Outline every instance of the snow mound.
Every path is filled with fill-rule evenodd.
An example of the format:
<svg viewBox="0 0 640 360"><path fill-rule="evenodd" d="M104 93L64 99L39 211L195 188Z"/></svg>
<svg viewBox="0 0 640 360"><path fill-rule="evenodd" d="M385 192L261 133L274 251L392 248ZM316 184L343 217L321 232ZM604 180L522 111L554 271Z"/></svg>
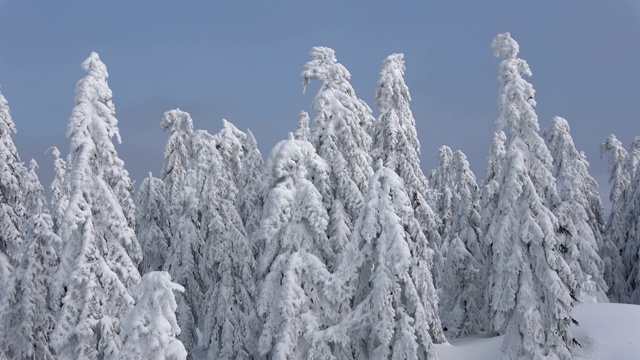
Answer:
<svg viewBox="0 0 640 360"><path fill-rule="evenodd" d="M640 332L640 306L624 304L599 303L578 305L574 309L572 315L578 321L579 326L571 328L570 332L581 345L575 350L574 360L637 360L640 356L640 341L636 338ZM503 336L489 338L471 337L453 341L449 344L440 344L435 346L440 360L476 360L501 359L501 347Z"/></svg>

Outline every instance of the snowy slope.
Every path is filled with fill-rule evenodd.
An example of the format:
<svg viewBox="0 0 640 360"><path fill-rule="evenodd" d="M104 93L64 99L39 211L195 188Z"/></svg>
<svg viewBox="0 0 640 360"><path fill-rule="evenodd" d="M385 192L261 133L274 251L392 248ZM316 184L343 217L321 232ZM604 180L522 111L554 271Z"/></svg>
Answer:
<svg viewBox="0 0 640 360"><path fill-rule="evenodd" d="M572 334L583 346L581 353L582 359L605 360L611 359L620 360L635 360L640 359L640 341L639 337L640 331L640 306L624 304L586 304L575 308L573 314L580 326L573 329Z"/></svg>
<svg viewBox="0 0 640 360"><path fill-rule="evenodd" d="M579 322L579 326L571 329L571 333L583 347L577 349L575 360L635 360L640 359L640 340L638 336L640 332L640 306L624 304L599 303L579 305L573 310L573 317ZM488 338L473 337L454 341L449 344L436 345L436 349L441 360L484 360L501 359L500 348L502 341L502 336L498 337Z"/></svg>

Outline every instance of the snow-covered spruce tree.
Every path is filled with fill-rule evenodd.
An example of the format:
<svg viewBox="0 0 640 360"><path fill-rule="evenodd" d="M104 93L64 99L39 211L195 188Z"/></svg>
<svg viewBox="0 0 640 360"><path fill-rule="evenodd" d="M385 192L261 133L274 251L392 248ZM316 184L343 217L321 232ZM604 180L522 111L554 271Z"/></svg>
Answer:
<svg viewBox="0 0 640 360"><path fill-rule="evenodd" d="M67 165L64 159L60 157L61 153L57 147L51 147L51 151L54 158L54 178L49 188L51 196L50 206L52 210L53 230L57 233L64 217L64 214L68 205L70 191L68 187L69 182L65 180L67 172Z"/></svg>
<svg viewBox="0 0 640 360"><path fill-rule="evenodd" d="M67 135L71 143L67 163L69 167L65 180L69 188L68 203L59 231L63 244L56 280L56 289L61 305L51 342L59 358L90 359L115 357L121 346L120 331L121 321L134 304L130 292L140 279L137 266L141 258L141 251L133 229L129 211L133 209L133 200L126 197L130 190L131 183L111 140L114 136L119 140L117 121L111 93L107 83L108 75L106 67L100 60L98 54L92 53L82 64L82 68L89 74L76 85L75 106L69 119Z"/></svg>
<svg viewBox="0 0 640 360"><path fill-rule="evenodd" d="M440 253L439 247L441 240L438 230L441 223L439 217L433 210L426 199L430 193L428 182L420 166L420 143L417 136L415 120L410 108L411 95L403 77L405 69L403 54L392 54L385 59L382 66L376 92L376 99L379 115L374 130L372 156L374 160L382 159L384 165L394 171L403 179L406 191L410 198L415 215L421 225L422 230L434 252L434 268L432 272L436 286L438 286L444 262Z"/></svg>
<svg viewBox="0 0 640 360"><path fill-rule="evenodd" d="M310 125L310 119L309 114L305 111L301 111L299 115L299 126L294 135L297 140L311 141Z"/></svg>
<svg viewBox="0 0 640 360"><path fill-rule="evenodd" d="M237 198L237 207L246 231L248 237L251 238L259 227L262 215L262 211L264 200L264 195L262 192L262 186L264 163L262 155L258 149L256 139L251 131L247 131L247 134L242 146L245 154L242 169L240 175L239 192Z"/></svg>
<svg viewBox="0 0 640 360"><path fill-rule="evenodd" d="M178 337L188 350L193 349L197 342L202 304L206 290L206 285L200 276L199 265L201 261L204 244L201 233L201 198L205 181L211 171L212 157L217 152L213 138L208 132L201 130L193 131L193 121L190 114L179 109L166 111L160 124L163 129L170 129L171 133L165 148L165 157L162 172L162 177L165 187L166 196L165 204L169 226L169 246L162 269L168 271L174 281L184 287L185 291L177 295L177 321L182 331ZM188 357L193 358L191 352Z"/></svg>
<svg viewBox="0 0 640 360"><path fill-rule="evenodd" d="M200 311L200 326L210 359L234 359L249 358L257 353L257 340L259 333L259 326L256 314L255 262L252 250L247 238L242 220L237 211L235 202L227 197L229 188L234 187L232 180L222 168L226 166L222 157L216 150L211 153L211 171L205 181L200 202L201 224L201 235L204 242L199 268L201 276L206 285L206 293Z"/></svg>
<svg viewBox="0 0 640 360"><path fill-rule="evenodd" d="M640 137L636 137L631 144L628 156L629 160L627 166L630 177L630 182L626 196L626 206L624 216L626 239L624 247L621 249L623 262L630 265L626 279L627 291L630 297L630 302L636 304L640 304L640 274L637 273L640 271L640 189L640 176L637 169L640 158Z"/></svg>
<svg viewBox="0 0 640 360"><path fill-rule="evenodd" d="M626 167L628 155L621 142L612 134L607 137L601 145L601 153L609 153L609 184L611 189L609 194L610 206L610 212L607 220L603 246L601 250L601 257L604 262L604 274L609 290L607 294L610 300L625 303L630 301L629 294L626 284L628 274L627 269L631 269L631 264L627 264L625 259L621 257L620 251L624 248L626 239L626 229L624 219L624 212L626 208L626 199L630 181L630 177Z"/></svg>
<svg viewBox="0 0 640 360"><path fill-rule="evenodd" d="M330 296L331 292L324 290L331 275L326 268L325 259L330 257L326 234L328 218L320 193L306 177L311 162L323 161L315 155L314 147L308 142L294 139L291 133L290 138L280 142L272 149L265 171L265 183L270 189L265 204L262 221L257 235L264 244L264 249L258 260L259 295L257 310L263 322L258 348L259 354L270 359L332 359L331 349L327 343L318 339L317 332L337 320Z"/></svg>
<svg viewBox="0 0 640 360"><path fill-rule="evenodd" d="M199 229L198 212L199 200L196 195L196 190L191 186L191 181L186 182L179 193L177 201L169 211L176 217L172 222L172 234L169 252L166 258L164 267L171 275L175 282L180 284L185 288L184 292L177 295L177 321L182 331L179 335L179 339L190 352L197 343L197 325L199 310L199 306L202 302L204 296L203 285L198 269L200 254L203 244Z"/></svg>
<svg viewBox="0 0 640 360"><path fill-rule="evenodd" d="M474 257L459 237L454 237L451 242L450 251L445 264L442 285L440 303L440 316L444 330L448 338L457 338L479 333L483 327L482 300L481 274L482 266Z"/></svg>
<svg viewBox="0 0 640 360"><path fill-rule="evenodd" d="M216 148L220 155L224 166L221 170L227 172L227 176L232 185L224 196L234 202L237 201L238 192L246 180L241 177L246 153L245 145L247 134L241 131L230 122L224 119L222 119L223 125L221 130L213 136Z"/></svg>
<svg viewBox="0 0 640 360"><path fill-rule="evenodd" d="M16 148L12 140L11 135L16 132L16 127L13 121L8 103L4 96L0 92L0 277L0 286L5 282L10 268L20 262L22 238L21 229L26 216L23 201L24 196L22 186L27 169L21 161Z"/></svg>
<svg viewBox="0 0 640 360"><path fill-rule="evenodd" d="M187 170L187 166L189 159L189 147L190 139L193 133L193 122L189 114L179 109L176 109L165 112L160 125L163 130L169 129L171 133L164 151L164 160L161 177L165 184L167 202L166 200L167 208L172 208L178 201L182 188ZM174 215L169 218L176 218Z"/></svg>
<svg viewBox="0 0 640 360"><path fill-rule="evenodd" d="M54 359L49 342L49 336L54 327L56 307L52 300L53 279L58 263L57 250L60 245L60 239L52 230L52 220L48 212L43 188L39 181L36 172L37 166L32 159L31 169L24 177L25 209L29 216L24 224L24 239L21 259L12 273L0 298L2 311L0 313L0 359L39 359L50 360Z"/></svg>
<svg viewBox="0 0 640 360"><path fill-rule="evenodd" d="M620 253L616 244L605 235L603 239L603 244L599 251L599 254L603 262L603 276L608 287L607 298L612 302L627 303L630 301L626 289L626 280L624 277L624 267Z"/></svg>
<svg viewBox="0 0 640 360"><path fill-rule="evenodd" d="M506 136L499 123L500 128L494 133L490 150L487 159L487 165L485 171L485 180L481 188L480 203L482 228L481 249L484 262L481 277L483 284L483 321L485 329L490 329L490 312L488 300L493 286L490 282L490 273L493 266L492 260L493 246L491 238L488 234L493 231L491 228L497 226L492 222L494 213L498 207L499 197L499 191L501 171L504 160L505 152Z"/></svg>
<svg viewBox="0 0 640 360"><path fill-rule="evenodd" d="M443 258L446 258L447 248L451 238L451 223L453 218L455 185L454 183L455 173L452 165L453 159L453 153L451 149L445 145L438 150L438 166L432 174L429 180L433 193L434 209L441 221L440 226L438 230L441 238L440 250Z"/></svg>
<svg viewBox="0 0 640 360"><path fill-rule="evenodd" d="M178 196L178 202L169 208L171 228L171 236L169 252L166 258L164 269L170 273L174 281L184 286L185 291L177 296L178 302L178 322L182 331L179 338L189 351L197 344L197 329L202 326L202 311L204 307L203 300L209 284L202 279L200 270L205 244L202 231L203 202L206 180L216 168L215 164L220 162L214 137L204 130L196 130L191 133L185 144L187 148L186 169ZM190 118L188 114L182 113L182 117ZM189 354L189 359L194 355Z"/></svg>
<svg viewBox="0 0 640 360"><path fill-rule="evenodd" d="M176 337L181 331L176 319L175 313L177 305L173 291L181 292L185 289L178 284L171 282L171 277L166 271L152 271L143 276L140 283L134 289L135 305L124 319L122 332L123 346L116 359L123 360L155 359L160 360L186 360L187 352L184 346Z"/></svg>
<svg viewBox="0 0 640 360"><path fill-rule="evenodd" d="M451 241L445 266L442 284L440 313L443 325L447 330L447 334L452 337L460 337L478 333L484 328L482 308L484 297L482 291L481 275L483 261L480 246L480 241L482 237L478 190L476 180L462 151L458 150L454 153L452 164L455 174L455 207L453 211L451 225Z"/></svg>
<svg viewBox="0 0 640 360"><path fill-rule="evenodd" d="M411 96L403 77L405 69L403 54L392 54L385 59L381 69L376 91L376 101L379 113L378 120L375 124L375 131L373 137L374 143L371 156L376 160L381 159L386 167L396 172L403 180L408 193L423 196L428 192L428 182L420 167L420 143L417 136L416 125L410 107Z"/></svg>
<svg viewBox="0 0 640 360"><path fill-rule="evenodd" d="M626 270L628 275L626 279L627 291L630 297L630 302L636 304L640 304L640 280L638 272L640 271L640 218L640 176L638 170L638 165L640 162L640 137L635 137L629 147L628 153L627 170L630 180L625 199L625 206L624 215L626 239L624 247L621 250L621 256L625 264L631 264L630 268Z"/></svg>
<svg viewBox="0 0 640 360"><path fill-rule="evenodd" d="M262 186L262 176L264 165L263 159L254 136L251 132L245 133L236 128L232 123L223 119L223 128L213 136L213 141L222 161L222 166L216 170L228 179L227 186L218 190L218 195L234 203L248 235L252 237L259 226L264 198Z"/></svg>
<svg viewBox="0 0 640 360"><path fill-rule="evenodd" d="M139 267L140 273L143 274L152 271L158 271L163 268L170 244L169 240L171 235L169 224L168 213L166 203L166 194L164 182L160 179L155 177L150 173L148 177L144 179L140 186L138 195L136 232L143 254L143 259Z"/></svg>
<svg viewBox="0 0 640 360"><path fill-rule="evenodd" d="M482 210L483 226L483 234L489 228L490 220L493 216L493 214L498 205L499 184L500 176L505 155L506 135L501 129L494 133L490 150L487 159L487 165L485 171L486 177L481 190L480 205Z"/></svg>
<svg viewBox="0 0 640 360"><path fill-rule="evenodd" d="M229 180L232 176L227 168L217 166L220 162L220 154L217 149L218 145L216 138L205 130L196 130L193 133L189 143L189 151L188 170L186 176L185 183L192 187L196 190L196 195L199 200L203 198L205 185L209 176L216 172L227 171L225 175ZM230 180L226 188L218 190L234 200L238 192L236 184ZM198 212L200 212L203 204L199 204Z"/></svg>
<svg viewBox="0 0 640 360"><path fill-rule="evenodd" d="M373 173L370 153L372 142L370 134L374 120L369 107L365 102L357 98L353 88L348 81L351 76L345 67L337 62L334 50L326 47L312 47L310 54L311 60L306 64L301 75L304 87L313 80L318 80L322 83L312 105L316 113L311 131L311 141L315 147L317 153L328 165L328 186L319 186L325 207L331 215L329 231L329 241L338 254L343 247L351 229L353 221L358 215L363 203L363 194L366 190L368 180Z"/></svg>
<svg viewBox="0 0 640 360"><path fill-rule="evenodd" d="M501 129L494 133L490 150L487 159L487 165L485 171L486 177L481 189L480 201L481 215L483 224L482 233L487 234L496 208L498 207L499 193L499 182L505 155L506 135Z"/></svg>
<svg viewBox="0 0 640 360"><path fill-rule="evenodd" d="M355 359L437 359L433 344L445 341L438 314L438 299L430 272L433 254L414 214L410 200L404 189L403 180L393 171L383 166L379 159L377 170L370 181L363 209L356 222L352 239L345 251L349 258L352 270L347 276L355 280L354 309L338 325L342 330L333 333L349 334L347 338L352 340Z"/></svg>
<svg viewBox="0 0 640 360"><path fill-rule="evenodd" d="M565 119L558 117L553 119L552 124L552 128L545 131L545 136L554 161L554 168L553 173L555 177L559 173L565 162L557 160L555 158L563 158L570 155L570 158L579 162L584 165L585 174L583 184L581 185L584 199L582 203L588 218L588 224L593 230L598 246L602 245L602 239L605 228L605 222L604 209L598 189L598 184L594 178L589 175L588 170L590 163L586 160L586 156L582 151L578 152L573 144L573 140L569 132L569 126ZM557 138L553 142L552 138ZM558 144L554 144L557 140Z"/></svg>
<svg viewBox="0 0 640 360"><path fill-rule="evenodd" d="M508 128L505 156L500 178L498 207L494 213L493 220L496 226L491 228L488 235L493 251L489 283L492 287L489 300L491 312L491 331L506 334L502 346L504 359L513 359L523 356L538 358L570 359L573 344L568 329L572 321L570 314L573 307L572 295L566 284L571 284L571 274L559 251L558 222L551 210L547 208L545 198L554 196L555 180L552 174L552 158L542 138L538 135L539 127L535 111L534 88L522 76L532 76L528 65L524 60L517 58L519 47L507 32L496 36L492 43L495 55L502 57L498 79L500 84L498 102L500 113L499 122Z"/></svg>
<svg viewBox="0 0 640 360"><path fill-rule="evenodd" d="M210 305L212 295L205 299L216 283L209 281L216 268L215 264L205 264L207 248L220 241L216 238L218 229L212 228L212 222L218 215L219 205L225 200L225 205L232 205L231 209L225 207L224 210L235 215L234 219L240 219L235 208L238 191L236 182L237 176L234 172L242 169L239 157L242 147L238 134L243 135L231 124L225 121L223 131L213 136L203 130L192 131L185 140L187 155L184 163L186 167L178 203L169 209L173 219L171 226L172 235L170 252L166 259L165 268L171 274L175 281L185 287L185 293L178 295L178 321L182 330L180 338L188 350L196 345L198 329L207 332L206 337L215 330L207 318ZM228 225L237 227L245 237L242 221ZM181 112L180 118L190 118L188 114ZM225 179L224 183L214 181L213 179ZM213 183L221 186L214 189ZM215 254L215 249L211 250Z"/></svg>
<svg viewBox="0 0 640 360"><path fill-rule="evenodd" d="M558 202L550 204L563 230L559 235L561 240L561 251L577 282L576 298L580 303L597 302L597 295L605 293L608 288L604 280L603 264L598 252L602 237L603 224L598 222L600 218L594 210L601 211L603 205L597 204L598 208L593 207L593 201L597 194L597 184L588 172L589 164L586 159L584 153L578 152L573 143L568 122L564 118L554 117L550 128L543 132L553 159L553 175L556 179L556 185L558 193Z"/></svg>
<svg viewBox="0 0 640 360"><path fill-rule="evenodd" d="M455 203L451 228L451 233L453 237L459 237L468 249L474 258L481 259L480 241L482 236L479 199L479 188L477 184L475 176L471 169L465 154L460 150L456 150L453 157L452 166L454 173L455 194L454 192Z"/></svg>
<svg viewBox="0 0 640 360"><path fill-rule="evenodd" d="M610 193L611 209L607 225L607 234L619 248L623 247L625 239L624 234L624 215L625 203L631 179L627 166L628 160L628 154L616 136L612 134L607 137L601 144L601 152L609 154L609 182L611 189Z"/></svg>
<svg viewBox="0 0 640 360"><path fill-rule="evenodd" d="M632 181L637 175L638 167L640 163L640 136L634 138L629 146L628 155L627 167L627 171L629 174Z"/></svg>

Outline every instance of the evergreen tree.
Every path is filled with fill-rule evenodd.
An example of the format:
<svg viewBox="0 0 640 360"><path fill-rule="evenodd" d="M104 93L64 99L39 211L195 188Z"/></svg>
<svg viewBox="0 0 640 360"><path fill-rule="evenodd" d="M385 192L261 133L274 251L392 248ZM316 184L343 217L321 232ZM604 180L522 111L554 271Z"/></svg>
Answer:
<svg viewBox="0 0 640 360"><path fill-rule="evenodd" d="M623 247L625 239L624 232L624 212L628 190L631 180L627 165L628 161L628 154L618 139L612 134L607 137L601 145L601 149L602 153L609 153L609 181L611 189L610 194L611 209L607 226L607 233L617 245L620 249Z"/></svg>
<svg viewBox="0 0 640 360"><path fill-rule="evenodd" d="M599 248L598 243L602 241L602 224L597 222L598 218L594 218L594 214L589 215L592 205L592 198L597 195L597 183L588 173L589 164L584 155L576 150L571 136L568 122L564 118L554 117L550 128L543 132L553 159L553 175L556 179L559 201L551 206L563 230L560 236L562 241L560 246L566 261L576 279L578 288L575 295L579 302L597 302L597 294L606 292L607 288L603 275L603 264L598 252Z"/></svg>
<svg viewBox="0 0 640 360"><path fill-rule="evenodd" d="M326 186L318 186L326 209L330 213L329 242L339 254L350 235L353 221L358 215L363 203L363 194L366 190L368 180L373 173L370 152L372 141L370 133L374 120L370 109L365 102L357 98L354 90L348 81L351 76L345 67L338 62L332 49L324 47L313 47L310 53L311 60L306 64L301 75L305 86L313 80L319 80L322 84L313 102L313 107L316 113L311 131L311 141L315 147L318 155L325 160L328 167L328 181Z"/></svg>
<svg viewBox="0 0 640 360"><path fill-rule="evenodd" d="M205 182L212 170L213 156L217 154L214 137L204 130L194 130L191 115L179 109L165 112L161 125L162 129L172 129L166 146L162 177L165 186L166 196L165 204L169 226L169 247L164 259L163 269L169 273L174 281L184 287L185 291L177 295L177 321L182 330L178 337L189 351L196 346L198 338L198 329L201 324L201 312L207 285L201 277L199 270L205 243L201 233L202 199ZM193 360L193 355L189 353L188 358Z"/></svg>
<svg viewBox="0 0 640 360"><path fill-rule="evenodd" d="M188 123L191 131L181 138L180 149L185 149L187 153L180 153L173 162L183 167L177 174L183 174L177 203L169 207L171 221L171 237L169 253L166 258L164 267L171 275L175 281L185 287L185 292L178 295L178 309L177 318L182 331L179 337L187 349L192 349L197 343L200 331L205 330L207 318L205 296L214 284L209 281L209 274L203 273L202 269L206 266L204 256L209 243L213 241L209 235L211 218L215 216L212 209L219 205L219 199L226 199L232 202L235 211L235 198L238 192L236 183L231 180L233 175L228 165L232 163L239 165L236 169L240 169L241 163L235 160L230 154L237 153L240 148L235 137L237 129L225 121L225 129L218 134L212 135L202 129L193 132L189 114L176 110L177 117L183 124ZM215 189L215 197L208 182L217 177L223 177L228 180L219 188ZM227 154L226 163L223 154ZM190 360L194 356L189 354Z"/></svg>
<svg viewBox="0 0 640 360"><path fill-rule="evenodd" d="M54 179L50 187L52 216L53 222L53 230L57 233L64 217L64 214L68 205L70 190L68 187L69 183L65 178L67 173L67 165L64 159L60 157L61 154L58 148L52 146L51 151L54 157Z"/></svg>
<svg viewBox="0 0 640 360"><path fill-rule="evenodd" d="M176 337L180 332L175 313L177 305L173 291L183 292L185 288L172 282L169 273L162 271L152 271L143 276L140 283L135 287L134 292L136 303L124 320L122 332L123 346L117 358L123 360L155 359L160 360L183 360L187 358L187 352L184 346Z"/></svg>
<svg viewBox="0 0 640 360"><path fill-rule="evenodd" d="M500 111L499 122L508 128L505 156L500 177L498 206L492 220L497 225L490 229L488 242L492 244L492 266L489 282L492 287L489 300L491 309L491 330L500 333L506 333L502 347L505 360L524 356L538 358L545 357L563 359L571 359L572 339L568 331L572 319L570 315L573 305L570 291L566 284L570 283L571 275L567 265L558 251L559 241L557 234L558 222L553 213L546 206L546 199L554 197L555 185L552 171L552 158L542 139L538 134L539 128L536 112L533 87L522 76L532 76L528 64L517 57L519 47L508 32L495 37L492 44L496 56L502 57L499 74L500 89L498 102Z"/></svg>
<svg viewBox="0 0 640 360"><path fill-rule="evenodd" d="M92 53L82 64L82 68L89 74L76 85L75 107L69 120L67 135L71 143L67 163L69 167L65 188L69 188L68 203L59 231L64 242L57 274L56 287L61 306L52 339L58 357L80 359L113 358L120 351L121 341L119 334L122 319L134 304L130 292L140 279L137 266L141 258L141 252L132 225L134 221L130 216L133 209L132 200L128 197L131 183L111 140L114 136L119 140L118 130L106 66L100 60L98 54Z"/></svg>
<svg viewBox="0 0 640 360"><path fill-rule="evenodd" d="M164 151L164 160L161 177L165 184L167 203L167 208L172 208L178 201L188 166L190 139L193 133L193 122L189 114L179 109L175 109L165 112L160 125L163 130L170 129L171 133ZM177 218L174 215L169 218Z"/></svg>
<svg viewBox="0 0 640 360"><path fill-rule="evenodd" d="M204 196L205 186L208 179L211 175L225 171L227 173L219 175L232 180L232 175L227 167L219 167L218 164L222 161L218 149L219 144L216 139L216 136L209 133L205 130L196 130L193 133L189 143L189 156L185 181L188 186L192 186L196 191L196 196L200 201ZM235 199L238 192L237 184L230 180L226 188L218 190L225 194L226 198ZM203 204L199 204L198 211L201 212Z"/></svg>
<svg viewBox="0 0 640 360"><path fill-rule="evenodd" d="M451 149L445 145L438 150L438 165L435 171L430 178L430 184L433 190L435 203L434 210L442 221L438 230L441 238L440 250L443 258L446 258L448 245L451 239L451 223L453 218L455 187L454 181L455 177L455 172L452 165L453 159L453 153Z"/></svg>
<svg viewBox="0 0 640 360"><path fill-rule="evenodd" d="M426 194L428 190L427 180L420 168L420 145L417 135L415 120L410 108L411 95L403 77L405 69L403 54L392 54L385 59L381 69L376 91L376 100L379 113L373 138L374 142L372 153L375 160L381 159L385 166L395 171L406 182L405 187L410 188L407 192L412 193Z"/></svg>
<svg viewBox="0 0 640 360"><path fill-rule="evenodd" d="M196 190L190 186L192 182L187 175L187 182L182 188L179 194L178 200L170 211L176 217L172 225L172 234L169 252L166 258L164 267L169 273L176 283L181 284L186 290L177 295L177 319L179 326L182 330L178 338L190 352L197 343L197 328L199 309L204 297L204 286L198 268L203 241L199 232L198 211L199 201L196 195Z"/></svg>
<svg viewBox="0 0 640 360"><path fill-rule="evenodd" d="M248 358L257 353L257 339L259 332L255 306L256 297L255 278L255 260L245 232L242 220L232 199L226 197L227 189L236 186L231 183L232 179L222 169L225 165L221 155L213 151L211 172L205 181L200 208L201 216L201 235L204 242L202 258L199 265L202 279L206 279L207 286L200 317L200 322L205 344L209 350L209 359L233 359Z"/></svg>
<svg viewBox="0 0 640 360"><path fill-rule="evenodd" d="M452 237L459 237L468 249L474 258L481 259L480 241L482 237L482 225L480 217L479 190L476 180L465 154L460 150L456 150L453 157L452 166L454 173L454 184L455 188L454 197L454 205L451 229Z"/></svg>
<svg viewBox="0 0 640 360"><path fill-rule="evenodd" d="M263 321L258 350L261 355L271 359L303 358L308 359L331 359L331 349L325 341L321 341L317 335L320 330L337 320L330 297L330 292L324 290L331 275L326 268L325 259L332 255L327 247L326 231L329 218L323 206L321 195L306 177L311 162L319 161L311 144L305 141L297 140L290 133L290 138L277 144L273 149L267 163L265 183L270 189L265 205L258 236L264 244L264 250L259 256L257 271L259 281L258 313Z"/></svg>
<svg viewBox="0 0 640 360"><path fill-rule="evenodd" d="M223 119L223 126L221 130L213 136L215 146L221 157L223 164L221 171L225 171L231 185L224 196L236 203L238 192L247 180L242 178L244 161L247 150L244 145L246 142L247 134L241 131L228 121Z"/></svg>
<svg viewBox="0 0 640 360"><path fill-rule="evenodd" d="M614 242L605 236L603 240L603 244L599 252L601 258L603 262L603 275L608 288L606 295L611 302L615 302L626 303L630 301L627 293L626 284L626 280L623 275L624 271L624 267L621 256L617 247Z"/></svg>
<svg viewBox="0 0 640 360"><path fill-rule="evenodd" d="M448 338L458 338L478 334L483 328L482 306L480 280L482 265L469 251L467 247L459 237L455 237L451 242L450 251L445 264L441 293L440 314L445 332Z"/></svg>
<svg viewBox="0 0 640 360"><path fill-rule="evenodd" d="M631 144L628 156L629 160L627 165L630 178L630 182L626 196L626 206L624 216L626 241L622 249L622 257L627 266L626 281L627 293L629 294L631 303L640 304L640 278L638 273L640 270L640 257L639 253L640 249L640 176L637 169L640 158L640 137L636 137Z"/></svg>
<svg viewBox="0 0 640 360"><path fill-rule="evenodd" d="M4 96L0 92L0 275L7 274L11 267L18 264L21 254L22 237L21 230L26 215L23 202L24 195L22 190L26 169L21 161L16 148L12 140L11 135L16 132L16 127L13 121L8 103ZM0 285L7 281L4 275L0 280Z"/></svg>
<svg viewBox="0 0 640 360"><path fill-rule="evenodd" d="M140 271L142 274L152 271L158 271L162 269L170 246L170 230L166 204L166 193L164 183L161 179L155 177L150 173L148 177L144 179L139 189L137 209L137 216L136 233L142 249L143 255L143 260L140 265Z"/></svg>
<svg viewBox="0 0 640 360"><path fill-rule="evenodd" d="M635 137L629 147L628 156L627 167L627 171L629 174L631 179L635 179L638 173L638 166L640 163L640 137Z"/></svg>
<svg viewBox="0 0 640 360"><path fill-rule="evenodd" d="M37 165L33 159L30 172L26 174L24 188L26 213L30 214L24 225L24 239L21 260L11 275L0 299L3 310L0 315L1 330L0 335L0 357L8 359L40 359L51 360L55 358L50 348L49 337L55 323L55 305L52 301L53 278L58 264L56 249L60 247L60 239L52 230L52 220L48 212L43 188L36 174Z"/></svg>
<svg viewBox="0 0 640 360"><path fill-rule="evenodd" d="M427 238L430 246L434 251L434 267L432 271L434 278L434 283L438 285L444 263L439 248L441 241L440 235L437 230L440 225L440 219L426 200L431 192L426 178L420 166L420 143L417 136L415 120L410 108L411 95L403 77L405 69L403 54L392 54L385 59L382 66L376 92L376 100L379 113L373 137L374 143L372 153L374 160L382 159L384 165L394 171L403 179L406 191L410 198L415 215L421 225L421 229Z"/></svg>
<svg viewBox="0 0 640 360"><path fill-rule="evenodd" d="M437 359L433 344L445 341L438 315L438 299L430 272L433 254L415 217L410 200L404 189L404 184L395 172L383 166L379 159L378 169L370 181L364 207L356 222L352 240L347 249L352 270L347 276L355 280L354 309L340 324L353 343L356 358L387 359Z"/></svg>
<svg viewBox="0 0 640 360"><path fill-rule="evenodd" d="M505 153L506 134L502 130L498 130L494 134L490 151L487 158L487 165L485 171L486 178L481 189L480 204L482 213L483 227L483 234L486 234L491 224L491 220L498 205L499 183L502 166L504 161Z"/></svg>
<svg viewBox="0 0 640 360"><path fill-rule="evenodd" d="M487 165L485 171L486 178L481 189L480 206L482 213L483 226L482 231L486 235L491 224L491 220L498 205L499 183L502 166L505 155L506 134L501 130L494 132L491 148L487 158Z"/></svg>
<svg viewBox="0 0 640 360"><path fill-rule="evenodd" d="M308 113L302 110L299 115L299 127L295 133L295 138L298 140L311 141L310 125L310 118Z"/></svg>
<svg viewBox="0 0 640 360"><path fill-rule="evenodd" d="M264 195L262 192L262 185L264 165L263 157L258 148L256 140L251 131L248 131L243 146L243 150L245 155L240 176L239 192L237 198L237 207L247 234L250 240L259 227L264 200Z"/></svg>
<svg viewBox="0 0 640 360"><path fill-rule="evenodd" d="M443 324L447 329L447 333L454 338L478 333L483 329L482 306L483 297L480 279L482 267L482 255L480 247L480 240L482 235L477 183L464 154L458 149L453 155L452 166L455 172L455 188L454 199L455 207L453 211L451 225L451 241L444 272L440 313Z"/></svg>
<svg viewBox="0 0 640 360"><path fill-rule="evenodd" d="M494 133L490 150L488 155L485 173L486 178L481 190L480 203L481 213L482 229L481 249L484 261L481 277L484 281L483 302L483 321L485 329L490 329L491 316L490 305L488 300L491 296L491 290L494 284L490 282L491 277L490 275L493 264L492 260L493 248L492 239L488 234L492 232L496 224L492 222L494 214L498 206L500 188L499 190L502 165L504 161L505 153L506 136L500 125L500 129Z"/></svg>
<svg viewBox="0 0 640 360"><path fill-rule="evenodd" d="M245 133L239 130L230 122L223 120L223 128L212 137L222 161L222 167L218 169L228 180L226 186L218 191L219 195L235 204L240 215L247 234L251 237L259 226L264 198L261 186L264 163L253 134L249 131Z"/></svg>
<svg viewBox="0 0 640 360"><path fill-rule="evenodd" d="M607 137L601 145L601 152L610 154L609 161L609 184L611 189L609 194L610 206L610 211L607 221L603 247L601 251L601 256L605 264L604 273L609 289L608 295L610 300L625 303L630 301L629 294L626 283L631 265L620 254L625 245L626 237L626 231L624 215L628 190L630 183L630 177L626 167L628 154L618 139L612 134Z"/></svg>

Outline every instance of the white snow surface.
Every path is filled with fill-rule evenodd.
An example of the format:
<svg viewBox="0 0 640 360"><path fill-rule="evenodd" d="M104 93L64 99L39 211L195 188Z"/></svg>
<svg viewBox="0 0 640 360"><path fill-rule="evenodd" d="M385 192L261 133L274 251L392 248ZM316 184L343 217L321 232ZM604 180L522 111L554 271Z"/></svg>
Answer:
<svg viewBox="0 0 640 360"><path fill-rule="evenodd" d="M574 360L637 360L640 356L640 342L637 337L640 332L640 306L636 305L607 303L577 305L572 312L573 317L578 321L579 325L571 328L570 333L583 347L577 347L574 356ZM489 338L472 337L455 340L448 343L435 345L439 360L477 360L502 359L501 348L503 336Z"/></svg>

